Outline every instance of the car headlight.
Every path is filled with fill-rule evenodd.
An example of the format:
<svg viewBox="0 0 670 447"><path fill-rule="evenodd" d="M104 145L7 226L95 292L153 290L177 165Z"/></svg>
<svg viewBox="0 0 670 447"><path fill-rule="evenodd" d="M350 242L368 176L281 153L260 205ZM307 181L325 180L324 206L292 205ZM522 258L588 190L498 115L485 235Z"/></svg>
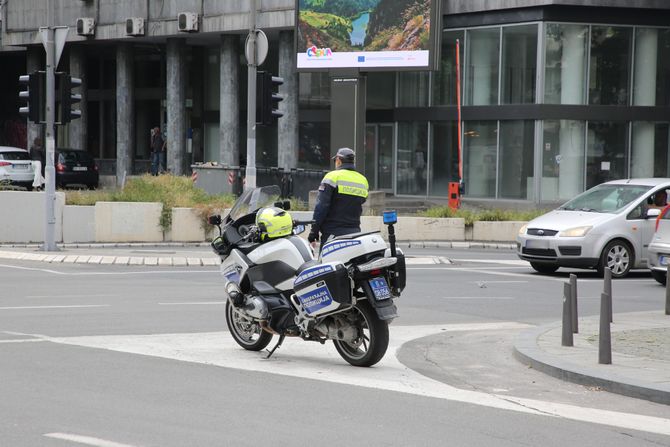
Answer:
<svg viewBox="0 0 670 447"><path fill-rule="evenodd" d="M565 230L559 233L559 237L582 237L586 235L592 228L592 226L580 226L582 227L577 227Z"/></svg>
<svg viewBox="0 0 670 447"><path fill-rule="evenodd" d="M526 234L527 228L528 228L528 224L525 224L520 228L518 233L519 235L523 235Z"/></svg>

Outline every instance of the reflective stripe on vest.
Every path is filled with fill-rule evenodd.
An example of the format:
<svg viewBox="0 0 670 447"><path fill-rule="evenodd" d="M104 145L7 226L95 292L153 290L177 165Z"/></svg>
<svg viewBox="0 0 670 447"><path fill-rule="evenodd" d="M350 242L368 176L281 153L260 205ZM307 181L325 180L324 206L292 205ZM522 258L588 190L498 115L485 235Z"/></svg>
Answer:
<svg viewBox="0 0 670 447"><path fill-rule="evenodd" d="M355 171L344 169L332 171L325 176L322 182L337 188L339 194L356 196L364 198L368 198L368 181L363 175Z"/></svg>

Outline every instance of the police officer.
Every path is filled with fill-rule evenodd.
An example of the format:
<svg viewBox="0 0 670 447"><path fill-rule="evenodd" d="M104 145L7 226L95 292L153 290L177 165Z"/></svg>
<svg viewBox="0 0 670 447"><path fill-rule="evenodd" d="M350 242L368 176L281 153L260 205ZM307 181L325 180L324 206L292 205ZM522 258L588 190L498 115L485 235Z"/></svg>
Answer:
<svg viewBox="0 0 670 447"><path fill-rule="evenodd" d="M365 176L355 171L355 152L349 148L340 148L334 157L336 170L332 171L325 175L320 185L315 210L313 216L315 222L308 237L309 243L321 240L321 249L331 236L337 236L360 232L360 217L362 213L362 206L368 196L368 182Z"/></svg>

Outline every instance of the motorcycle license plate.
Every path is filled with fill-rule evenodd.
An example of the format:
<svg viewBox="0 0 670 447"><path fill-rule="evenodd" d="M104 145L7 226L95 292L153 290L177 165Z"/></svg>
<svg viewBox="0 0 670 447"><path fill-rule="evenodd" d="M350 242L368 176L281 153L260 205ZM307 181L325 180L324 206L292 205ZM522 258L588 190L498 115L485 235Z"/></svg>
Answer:
<svg viewBox="0 0 670 447"><path fill-rule="evenodd" d="M368 280L373 293L376 300L379 301L385 300L391 298L391 292L385 279L383 278L375 278Z"/></svg>

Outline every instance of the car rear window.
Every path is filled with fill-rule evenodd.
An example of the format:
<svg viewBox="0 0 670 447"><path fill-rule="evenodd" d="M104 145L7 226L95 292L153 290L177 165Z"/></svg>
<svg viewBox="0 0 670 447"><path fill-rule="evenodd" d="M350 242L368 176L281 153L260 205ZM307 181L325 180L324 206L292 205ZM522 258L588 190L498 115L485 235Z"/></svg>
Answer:
<svg viewBox="0 0 670 447"><path fill-rule="evenodd" d="M30 160L29 154L26 152L21 151L17 151L15 152L0 152L0 160L10 161L23 160Z"/></svg>
<svg viewBox="0 0 670 447"><path fill-rule="evenodd" d="M62 152L59 152L59 162L64 163L73 163L77 162L82 163L89 163L93 161L93 157L89 153L82 151L66 151Z"/></svg>

